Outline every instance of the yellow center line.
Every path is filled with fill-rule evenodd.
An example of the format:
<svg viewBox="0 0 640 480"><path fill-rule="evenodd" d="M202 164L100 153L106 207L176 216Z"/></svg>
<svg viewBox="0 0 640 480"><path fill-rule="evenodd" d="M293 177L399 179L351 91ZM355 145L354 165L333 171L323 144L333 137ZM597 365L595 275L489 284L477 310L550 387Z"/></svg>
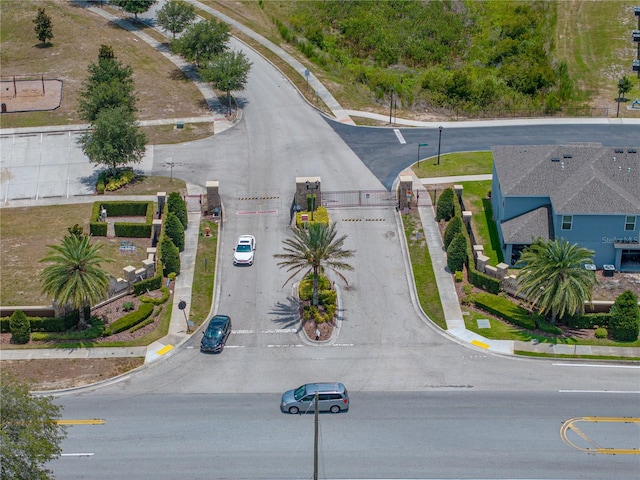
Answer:
<svg viewBox="0 0 640 480"><path fill-rule="evenodd" d="M70 419L68 420L58 420L55 422L59 425L102 425L106 423L103 419L82 419L74 420Z"/></svg>

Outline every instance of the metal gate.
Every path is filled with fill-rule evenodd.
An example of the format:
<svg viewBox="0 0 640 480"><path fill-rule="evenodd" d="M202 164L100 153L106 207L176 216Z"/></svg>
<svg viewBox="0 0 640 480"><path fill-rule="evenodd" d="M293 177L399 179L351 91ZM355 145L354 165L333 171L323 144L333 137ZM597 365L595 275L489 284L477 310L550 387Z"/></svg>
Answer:
<svg viewBox="0 0 640 480"><path fill-rule="evenodd" d="M322 191L322 205L327 208L351 207L382 206L398 206L397 198L395 193L383 190L356 190L352 191Z"/></svg>
<svg viewBox="0 0 640 480"><path fill-rule="evenodd" d="M203 208L203 197L207 197L204 195L184 195L184 199L186 206L188 212L202 212Z"/></svg>

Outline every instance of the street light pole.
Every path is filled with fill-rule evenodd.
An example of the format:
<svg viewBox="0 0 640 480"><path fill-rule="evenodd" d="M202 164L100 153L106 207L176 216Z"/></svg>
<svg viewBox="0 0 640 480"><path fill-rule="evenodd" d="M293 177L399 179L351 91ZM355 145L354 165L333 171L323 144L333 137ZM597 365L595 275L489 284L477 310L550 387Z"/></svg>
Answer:
<svg viewBox="0 0 640 480"><path fill-rule="evenodd" d="M438 148L437 161L437 165L440 165L440 160L441 142L441 138L443 127L441 126L439 126L439 137Z"/></svg>
<svg viewBox="0 0 640 480"><path fill-rule="evenodd" d="M230 90L231 82L229 79L227 82L227 97L228 109L229 115L231 115L231 111L230 96Z"/></svg>
<svg viewBox="0 0 640 480"><path fill-rule="evenodd" d="M392 125L392 121L393 105L393 98L394 88L392 85L390 88L390 117L389 115L390 121L389 120L390 125Z"/></svg>

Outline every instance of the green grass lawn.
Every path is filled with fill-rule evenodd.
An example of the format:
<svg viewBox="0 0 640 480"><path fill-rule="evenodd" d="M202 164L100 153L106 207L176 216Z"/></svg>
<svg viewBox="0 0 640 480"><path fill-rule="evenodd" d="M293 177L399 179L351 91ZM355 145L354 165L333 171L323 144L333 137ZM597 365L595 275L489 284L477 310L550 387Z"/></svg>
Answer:
<svg viewBox="0 0 640 480"><path fill-rule="evenodd" d="M217 254L218 224L210 219L203 219L200 224L199 229L198 245L192 290L190 314L190 319L196 325L200 325L207 320L212 304ZM210 227L210 237L205 236L205 228Z"/></svg>
<svg viewBox="0 0 640 480"><path fill-rule="evenodd" d="M479 152L467 152L453 153L440 156L440 165L437 164L437 157L430 157L415 163L412 167L415 174L420 178L428 178L448 176L473 175L482 174L491 174L493 158L491 151L481 151Z"/></svg>
<svg viewBox="0 0 640 480"><path fill-rule="evenodd" d="M489 257L489 263L494 266L503 261L503 255L500 246L497 229L495 222L492 218L492 208L490 199L486 197L491 188L491 181L478 181L476 182L462 182L463 190L463 199L466 209L473 213L472 222L472 226L477 243L484 246L485 255Z"/></svg>

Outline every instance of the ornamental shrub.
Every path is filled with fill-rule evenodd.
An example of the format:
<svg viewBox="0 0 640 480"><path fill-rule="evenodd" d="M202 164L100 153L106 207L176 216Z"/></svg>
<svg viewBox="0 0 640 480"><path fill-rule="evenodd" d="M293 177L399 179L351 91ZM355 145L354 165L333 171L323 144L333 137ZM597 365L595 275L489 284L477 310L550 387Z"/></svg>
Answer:
<svg viewBox="0 0 640 480"><path fill-rule="evenodd" d="M129 329L143 321L149 317L153 311L154 305L150 303L142 303L137 310L129 313L112 323L105 329L104 334L106 336L122 332Z"/></svg>
<svg viewBox="0 0 640 480"><path fill-rule="evenodd" d="M161 257L161 261L164 267L163 274L167 276L172 273L180 274L180 258L178 249L167 235L163 235L160 243Z"/></svg>
<svg viewBox="0 0 640 480"><path fill-rule="evenodd" d="M606 328L600 327L595 330L595 337L599 339L602 339L607 338L608 334L608 332Z"/></svg>
<svg viewBox="0 0 640 480"><path fill-rule="evenodd" d="M617 297L610 311L611 316L609 323L609 329L615 341L636 341L640 332L640 310L638 306L638 297L632 292L628 290Z"/></svg>
<svg viewBox="0 0 640 480"><path fill-rule="evenodd" d="M184 251L185 239L184 226L178 218L173 212L169 212L165 219L165 234L169 236L173 243L178 249L180 252Z"/></svg>
<svg viewBox="0 0 640 480"><path fill-rule="evenodd" d="M438 221L442 220L449 221L454 215L454 192L452 188L445 189L437 200L437 204L436 219Z"/></svg>
<svg viewBox="0 0 640 480"><path fill-rule="evenodd" d="M188 217L187 213L186 204L184 200L181 195L177 192L172 192L168 195L167 202L167 211L175 214L178 218L186 231L188 224Z"/></svg>
<svg viewBox="0 0 640 480"><path fill-rule="evenodd" d="M445 230L443 238L445 250L449 246L451 242L458 233L462 232L463 226L462 219L458 216L454 216L449 222Z"/></svg>
<svg viewBox="0 0 640 480"><path fill-rule="evenodd" d="M31 334L30 322L24 312L20 310L15 310L10 318L10 330L12 335L11 339L14 343L21 344L25 344L29 342Z"/></svg>
<svg viewBox="0 0 640 480"><path fill-rule="evenodd" d="M466 239L463 233L458 233L454 238L447 249L447 265L450 271L450 272L461 271L466 261L467 256L466 247Z"/></svg>

